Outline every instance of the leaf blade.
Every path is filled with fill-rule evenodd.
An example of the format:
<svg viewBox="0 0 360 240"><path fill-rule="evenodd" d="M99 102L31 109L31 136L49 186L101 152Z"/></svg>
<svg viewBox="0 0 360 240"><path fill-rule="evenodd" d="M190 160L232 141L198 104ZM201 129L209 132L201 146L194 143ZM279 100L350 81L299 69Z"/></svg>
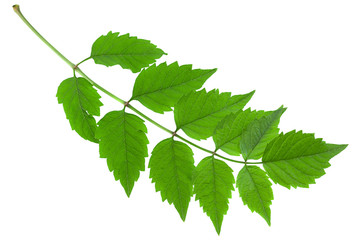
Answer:
<svg viewBox="0 0 360 240"><path fill-rule="evenodd" d="M348 146L345 144L340 145L332 144L328 144L320 139L316 139L313 134L305 134L301 131L297 132L295 130L284 134L282 133L270 142L266 148L263 157L263 165L270 178L276 183L287 188L298 187L308 188L310 184L314 184L316 179L324 175L325 173L324 169L330 166L329 160L344 150Z"/></svg>
<svg viewBox="0 0 360 240"><path fill-rule="evenodd" d="M194 169L195 169L192 149L184 143L176 141L172 138L168 138L158 143L153 150L149 163L150 173L150 177L155 185L156 191L160 191L163 201L167 200L169 204L173 204L178 212L182 220L185 221L190 199L192 195L192 174Z"/></svg>
<svg viewBox="0 0 360 240"><path fill-rule="evenodd" d="M243 108L250 99L254 93L254 91L247 94L231 96L231 93L226 92L220 94L217 88L207 93L204 89L197 92L191 92L180 99L178 103L175 105L174 114L177 130L181 129L190 137L198 140L205 139L213 135L217 125L227 114L238 111Z"/></svg>
<svg viewBox="0 0 360 240"><path fill-rule="evenodd" d="M127 34L121 35L117 32L114 33L110 31L107 35L103 35L98 38L93 44L90 57L93 59L96 64L100 64L104 65L108 67L110 66L119 65L125 69L130 69L134 73L139 72L143 68L148 66L153 63L165 53L155 45L146 40L135 37L131 37Z"/></svg>
<svg viewBox="0 0 360 240"><path fill-rule="evenodd" d="M98 123L99 127L95 135L100 139L99 146L100 157L108 159L107 160L109 171L113 172L115 180L119 180L125 191L129 198L133 188L140 175L140 171L145 171L145 157L148 157L147 148L148 140L146 136L147 130L143 120L135 115L127 113L123 110L120 111L113 111L106 114Z"/></svg>
<svg viewBox="0 0 360 240"><path fill-rule="evenodd" d="M97 143L99 141L95 136L95 132L97 127L95 118L93 116L100 116L100 107L103 105L100 100L100 96L90 83L84 78L78 78L72 77L67 79L66 79L59 85L56 96L59 104L62 104L67 118L69 120L72 130L74 130L82 137L86 140Z"/></svg>
<svg viewBox="0 0 360 240"><path fill-rule="evenodd" d="M286 110L286 108L281 107L275 111L271 114L267 116L263 116L262 118L256 120L249 124L243 133L240 142L240 150L245 160L252 159L260 159L268 143L274 138L278 135L279 130L278 125L280 121L280 118Z"/></svg>
<svg viewBox="0 0 360 240"><path fill-rule="evenodd" d="M134 86L132 99L140 101L144 106L158 113L163 113L166 111L172 111L172 108L182 96L190 92L190 91L199 89L209 77L211 77L216 71L216 69L203 70L201 69L192 69L192 65L185 65L179 66L177 62L167 65L165 62L157 66L155 64L146 69L142 70L136 79Z"/></svg>
<svg viewBox="0 0 360 240"><path fill-rule="evenodd" d="M243 133L249 124L253 121L267 115L271 114L271 112L259 111L252 110L252 112L250 108L245 110L241 110L235 113L232 113L228 115L217 125L213 139L217 150L221 149L223 151L231 155L239 156L241 152L239 144Z"/></svg>
<svg viewBox="0 0 360 240"><path fill-rule="evenodd" d="M214 158L213 156L202 159L196 167L194 173L194 186L195 200L199 200L200 205L205 213L209 216L215 228L217 233L220 234L223 217L227 212L228 208L229 198L231 198L231 193L234 189L233 183L235 182L232 169L224 162Z"/></svg>
<svg viewBox="0 0 360 240"><path fill-rule="evenodd" d="M271 186L272 185L268 178L265 172L260 168L256 166L251 166L245 165L239 172L237 178L236 185L239 191L239 194L243 201L244 205L247 205L252 212L256 212L265 219L269 226L271 225L271 212L270 208L271 202L274 198L273 193Z"/></svg>

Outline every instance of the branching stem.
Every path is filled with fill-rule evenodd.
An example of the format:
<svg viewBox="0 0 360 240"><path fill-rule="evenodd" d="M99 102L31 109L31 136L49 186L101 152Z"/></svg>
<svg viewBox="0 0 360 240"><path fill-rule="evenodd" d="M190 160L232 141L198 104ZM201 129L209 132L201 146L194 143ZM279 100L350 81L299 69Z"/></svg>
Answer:
<svg viewBox="0 0 360 240"><path fill-rule="evenodd" d="M88 81L95 87L117 101L126 106L134 112L146 120L150 122L159 128L170 134L174 137L174 136L187 143L203 151L228 161L245 164L260 164L263 162L248 162L231 159L223 156L217 153L204 148L192 142L163 126L141 112L127 102L118 97L99 85L87 76L78 66L82 63L90 59L91 57L87 58L75 65L62 54L45 39L28 21L23 15L20 10L19 5L14 5L13 8L15 12L21 19L39 39L47 45L57 55L73 69L74 73L76 72L83 77Z"/></svg>
<svg viewBox="0 0 360 240"><path fill-rule="evenodd" d="M77 66L78 66L83 63L89 60L90 58L91 60L91 57L87 57L89 58L86 58L77 64Z"/></svg>

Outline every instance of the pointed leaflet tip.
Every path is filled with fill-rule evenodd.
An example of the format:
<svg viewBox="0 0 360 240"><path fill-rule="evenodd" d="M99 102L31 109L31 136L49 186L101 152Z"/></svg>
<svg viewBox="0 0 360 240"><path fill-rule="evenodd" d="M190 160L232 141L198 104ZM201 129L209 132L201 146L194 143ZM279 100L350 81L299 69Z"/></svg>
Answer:
<svg viewBox="0 0 360 240"><path fill-rule="evenodd" d="M129 199L132 191L132 188L130 187L126 188L124 188L126 194Z"/></svg>
<svg viewBox="0 0 360 240"><path fill-rule="evenodd" d="M288 108L283 106L285 105L281 105L277 110L278 110L282 109L282 113L284 113L287 109ZM275 111L276 111L276 110L275 109Z"/></svg>
<svg viewBox="0 0 360 240"><path fill-rule="evenodd" d="M185 211L184 209L181 211L180 211L177 209L181 219L182 219L183 222L185 222L187 213L187 208Z"/></svg>
<svg viewBox="0 0 360 240"><path fill-rule="evenodd" d="M221 224L215 224L217 225L214 224L217 234L220 236L221 228Z"/></svg>
<svg viewBox="0 0 360 240"><path fill-rule="evenodd" d="M265 219L265 220L267 223L270 228L271 226L271 218L270 220L271 215L269 218L270 219Z"/></svg>
<svg viewBox="0 0 360 240"><path fill-rule="evenodd" d="M256 90L254 90L248 93L243 95L247 95L248 99L250 100L253 96L255 94Z"/></svg>
<svg viewBox="0 0 360 240"><path fill-rule="evenodd" d="M129 199L132 192L134 186L134 182L130 181L128 180L130 179L123 180L125 179L119 179L121 184L123 187L126 194Z"/></svg>

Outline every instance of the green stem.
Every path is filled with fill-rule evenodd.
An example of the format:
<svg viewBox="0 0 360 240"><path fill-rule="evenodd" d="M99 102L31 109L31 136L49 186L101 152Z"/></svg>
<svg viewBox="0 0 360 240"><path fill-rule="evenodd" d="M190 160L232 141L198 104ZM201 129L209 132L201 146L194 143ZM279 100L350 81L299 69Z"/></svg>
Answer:
<svg viewBox="0 0 360 240"><path fill-rule="evenodd" d="M237 163L240 163L245 164L245 162L244 161L234 160L223 156L217 153L204 148L188 140L177 134L175 136L185 142L195 147L212 155L216 156L225 160Z"/></svg>
<svg viewBox="0 0 360 240"><path fill-rule="evenodd" d="M231 159L223 156L216 153L213 155L216 156L225 160L237 163L248 164L250 163L249 162L236 160ZM261 164L258 162L253 162L251 163L249 164Z"/></svg>
<svg viewBox="0 0 360 240"><path fill-rule="evenodd" d="M77 64L76 63L76 67L77 67L81 64L87 61L93 57L89 57L87 58L86 58Z"/></svg>
<svg viewBox="0 0 360 240"><path fill-rule="evenodd" d="M94 86L109 96L122 104L124 104L127 102L123 100L110 92L109 91L102 87L87 76L80 68L76 68L75 71L87 80Z"/></svg>
<svg viewBox="0 0 360 240"><path fill-rule="evenodd" d="M23 15L20 10L19 4L18 6L17 4L13 6L13 8L15 12L21 19L40 40L42 41L52 50L64 61L71 67L74 68L75 65L70 61L56 49L35 29L28 21Z"/></svg>
<svg viewBox="0 0 360 240"><path fill-rule="evenodd" d="M199 149L212 155L216 155L217 154L213 154L215 153L198 145L188 140L181 136L176 133L177 134L173 135L185 142Z"/></svg>
<svg viewBox="0 0 360 240"><path fill-rule="evenodd" d="M136 113L140 116L153 124L166 132L170 134L173 134L173 132L167 128L165 127L153 120L149 117L144 114L131 105L129 104L127 104L127 107Z"/></svg>
<svg viewBox="0 0 360 240"><path fill-rule="evenodd" d="M140 116L153 124L166 132L175 136L185 142L201 150L213 155L228 161L245 164L260 164L263 162L247 162L235 160L225 157L214 152L204 148L188 140L174 132L170 130L153 120L138 110L127 102L118 97L105 89L89 78L78 66L80 64L90 59L91 57L85 59L79 63L75 65L70 61L63 55L44 38L25 18L20 11L19 5L14 5L13 8L15 12L23 21L35 34L41 40L51 49L64 61L73 69L74 73L76 72L83 77L98 89L117 101L124 105L136 113Z"/></svg>

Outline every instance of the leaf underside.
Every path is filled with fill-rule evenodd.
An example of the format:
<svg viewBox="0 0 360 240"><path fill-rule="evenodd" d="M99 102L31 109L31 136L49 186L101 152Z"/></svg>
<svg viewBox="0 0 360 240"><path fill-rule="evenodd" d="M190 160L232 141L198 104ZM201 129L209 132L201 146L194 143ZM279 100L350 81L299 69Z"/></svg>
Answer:
<svg viewBox="0 0 360 240"><path fill-rule="evenodd" d="M209 216L215 228L217 233L220 234L223 217L227 212L228 208L229 198L231 198L231 191L234 190L234 177L232 173L232 169L224 162L214 158L212 155L211 157L207 157L200 161L200 162L196 167L194 173L194 186L195 200L199 200L200 205L205 213Z"/></svg>
<svg viewBox="0 0 360 240"><path fill-rule="evenodd" d="M138 179L141 171L145 171L145 159L148 155L147 144L149 143L146 134L147 130L143 120L135 115L127 113L123 110L119 111L113 111L106 114L98 123L99 126L95 136L100 139L99 146L100 158L106 158L109 170L113 172L115 179L120 181L128 197L130 196L135 183Z"/></svg>
<svg viewBox="0 0 360 240"><path fill-rule="evenodd" d="M303 133L302 131L296 132L295 130L284 134L282 133L268 144L265 150L262 160L264 168L273 181L287 188L294 187L302 187L307 188L310 184L314 184L316 179L324 175L325 173L324 169L330 166L329 160L336 155L345 149L347 145L328 144L320 139L316 139L313 134Z"/></svg>
<svg viewBox="0 0 360 240"><path fill-rule="evenodd" d="M251 166L245 165L240 171L237 177L236 185L239 191L239 194L242 199L244 204L247 205L252 212L256 212L265 219L269 226L271 225L271 212L270 208L271 202L274 198L273 193L271 186L272 185L267 176L265 172L260 168L256 166Z"/></svg>
<svg viewBox="0 0 360 240"><path fill-rule="evenodd" d="M181 129L190 137L198 140L205 139L213 135L217 125L228 114L241 110L251 98L254 93L254 91L247 94L230 96L232 94L228 92L220 93L218 89L207 92L204 89L200 91L190 93L181 98L174 108L174 115L177 129Z"/></svg>
<svg viewBox="0 0 360 240"><path fill-rule="evenodd" d="M97 143L99 141L95 136L95 132L97 127L95 118L93 116L100 116L100 107L103 105L100 100L100 96L90 83L86 79L82 78L77 78L73 77L67 79L62 82L58 88L56 96L57 96L59 104L63 104L64 112L65 110L66 117L69 121L72 129L76 131L80 136L89 141Z"/></svg>
<svg viewBox="0 0 360 240"><path fill-rule="evenodd" d="M281 107L275 111L271 114L254 121L248 125L241 137L240 144L240 150L245 160L252 159L257 159L261 158L266 147L269 142L278 135L279 130L278 126L280 119L281 115L285 112L286 108Z"/></svg>
<svg viewBox="0 0 360 240"><path fill-rule="evenodd" d="M175 62L169 65L163 63L157 66L155 64L146 69L142 70L136 79L134 86L132 99L138 100L146 107L158 113L163 113L166 111L172 111L172 107L177 103L180 98L191 91L199 89L210 76L216 72L216 69L203 70L201 69L192 69L192 65L185 65L179 66L177 62Z"/></svg>
<svg viewBox="0 0 360 240"><path fill-rule="evenodd" d="M158 143L153 150L149 161L150 177L155 184L155 189L161 193L162 201L166 200L171 204L173 203L183 221L185 220L192 192L193 185L192 184L192 174L195 167L194 164L193 153L190 147L184 143L176 141L172 138L168 138Z"/></svg>
<svg viewBox="0 0 360 240"><path fill-rule="evenodd" d="M271 112L259 111L251 111L251 109L246 109L245 111L241 110L235 113L232 113L228 115L217 125L213 139L217 150L220 149L225 152L231 155L239 156L241 152L240 149L240 145L239 145L243 132L251 122L264 116L271 114Z"/></svg>
<svg viewBox="0 0 360 240"><path fill-rule="evenodd" d="M162 50L158 48L148 40L140 39L136 37L132 37L127 34L121 35L117 32L114 33L110 31L107 35L103 35L98 38L93 44L90 57L94 60L96 64L101 64L106 66L110 66L119 65L125 69L130 69L134 73L139 72L143 68L148 66L156 61L160 57L165 54Z"/></svg>

